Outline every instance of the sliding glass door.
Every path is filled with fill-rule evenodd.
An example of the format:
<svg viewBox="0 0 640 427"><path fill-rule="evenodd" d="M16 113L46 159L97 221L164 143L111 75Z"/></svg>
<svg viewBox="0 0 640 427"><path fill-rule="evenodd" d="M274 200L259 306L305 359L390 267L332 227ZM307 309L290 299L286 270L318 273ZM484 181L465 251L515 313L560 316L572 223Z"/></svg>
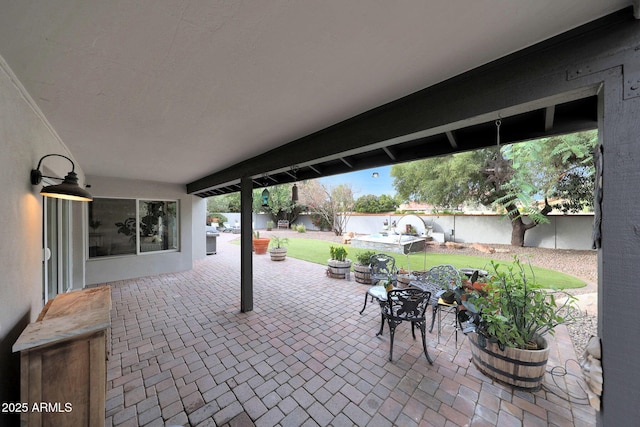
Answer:
<svg viewBox="0 0 640 427"><path fill-rule="evenodd" d="M72 288L71 273L71 241L70 224L71 218L70 201L54 198L44 197L44 203L43 264L43 276L44 280L43 293L43 299L44 303L53 298L58 294L66 292Z"/></svg>

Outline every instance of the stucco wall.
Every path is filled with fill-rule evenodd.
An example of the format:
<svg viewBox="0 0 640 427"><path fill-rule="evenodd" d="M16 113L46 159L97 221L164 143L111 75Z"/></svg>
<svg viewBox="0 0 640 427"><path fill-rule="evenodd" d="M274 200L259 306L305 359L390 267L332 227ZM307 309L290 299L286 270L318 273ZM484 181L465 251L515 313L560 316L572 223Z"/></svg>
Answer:
<svg viewBox="0 0 640 427"><path fill-rule="evenodd" d="M43 306L42 247L42 198L39 194L41 185L31 186L29 176L30 170L34 169L42 156L53 153L72 156L57 136L39 110L15 77L2 58L0 59L0 177L3 187L0 208L0 227L2 234L0 245L0 402L19 401L19 356L12 354L11 347L26 325L37 317ZM57 158L48 158L45 164L45 175L64 176L70 169L69 161ZM82 210L73 206L73 241L82 234ZM82 250L73 252L73 271L82 273ZM0 412L0 425L14 425L18 420ZM76 172L83 183L82 165L76 162ZM82 276L74 276L74 286L82 286Z"/></svg>
<svg viewBox="0 0 640 427"><path fill-rule="evenodd" d="M445 240L466 243L509 244L511 239L511 224L504 216L498 215L419 215L425 225L433 227L433 232L444 233ZM593 215L550 215L548 224L541 224L527 231L525 235L525 246L561 249L572 249L587 250L592 248L592 240L591 236L593 220ZM395 220L398 224L407 222L411 223L420 221L416 216L390 215L383 216L371 215L361 215L355 214L349 220L346 230L366 234L373 234L381 231L383 227L382 221L386 218L391 223Z"/></svg>
<svg viewBox="0 0 640 427"><path fill-rule="evenodd" d="M27 324L35 320L43 307L42 243L43 235L43 199L39 192L42 185L32 186L29 179L30 170L35 168L41 157L48 154L61 154L74 159L72 155L0 56L0 175L3 185L2 197L5 202L0 204L0 226L3 231L0 252L0 402L20 401L19 389L20 377L19 354L12 354L12 346ZM72 202L71 258L72 283L75 290L89 284L192 268L193 260L205 256L205 227L206 201L197 197L188 195L184 186L159 183L135 182L109 178L92 177L86 180L92 184L91 193L95 196L157 198L180 200L181 228L180 252L86 262L87 204ZM42 170L45 175L62 177L71 169L68 160L52 157L43 162ZM0 425L13 425L19 422L15 414L0 413ZM81 186L85 181L82 165L74 160Z"/></svg>
<svg viewBox="0 0 640 427"><path fill-rule="evenodd" d="M126 180L118 178L88 176L87 180L92 184L91 190L93 197L145 199L160 200L178 200L180 217L180 249L176 251L163 252L89 259L86 263L86 281L88 285L164 273L187 270L192 268L194 258L201 257L205 254L205 213L202 207L203 199L185 193L185 187L181 185L144 181ZM194 235L198 236L194 242Z"/></svg>
<svg viewBox="0 0 640 427"><path fill-rule="evenodd" d="M432 227L432 232L444 234L445 241L454 241L462 243L511 244L511 226L508 219L501 215L414 215L352 214L347 222L346 231L361 234L375 234L383 231L383 222L385 218L391 225L395 220L400 227L406 224L414 225L420 233L425 227ZM588 213L583 215L552 215L548 217L549 223L539 225L527 231L525 235L525 246L561 249L567 249L588 250L592 249L592 233L593 215ZM254 228L259 229L264 229L270 217L265 214L254 214ZM309 215L300 215L295 222L305 225L308 230L316 230L311 221ZM225 213L231 225L235 217L239 218L239 214Z"/></svg>

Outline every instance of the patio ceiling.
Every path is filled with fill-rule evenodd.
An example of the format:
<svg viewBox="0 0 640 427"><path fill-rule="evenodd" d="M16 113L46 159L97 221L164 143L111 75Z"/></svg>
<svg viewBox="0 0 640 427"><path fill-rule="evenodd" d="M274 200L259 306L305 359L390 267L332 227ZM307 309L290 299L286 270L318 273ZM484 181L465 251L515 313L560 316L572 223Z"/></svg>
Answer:
<svg viewBox="0 0 640 427"><path fill-rule="evenodd" d="M496 140L493 121L466 123L370 144L313 160L291 154L281 168L254 169L259 156L320 132L346 120L441 82L636 3L632 0L545 0L521 2L494 0L459 2L444 0L402 2L334 1L205 2L201 1L146 0L117 2L60 0L5 2L0 7L0 54L89 176L112 176L190 185L190 192L203 196L240 190L235 186L251 158L256 187L265 184L260 177L269 172L272 184L292 181L291 166L298 165L297 179L313 178L490 145ZM595 100L585 97L514 112L510 119L520 124L510 131L504 128L506 142L595 127Z"/></svg>

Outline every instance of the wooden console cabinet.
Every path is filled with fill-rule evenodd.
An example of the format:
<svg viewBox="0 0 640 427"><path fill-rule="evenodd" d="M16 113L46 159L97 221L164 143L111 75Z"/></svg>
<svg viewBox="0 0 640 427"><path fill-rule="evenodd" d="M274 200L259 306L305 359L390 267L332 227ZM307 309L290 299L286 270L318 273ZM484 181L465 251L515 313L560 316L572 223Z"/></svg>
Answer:
<svg viewBox="0 0 640 427"><path fill-rule="evenodd" d="M59 295L46 305L36 322L29 324L13 346L13 351L21 353L21 426L105 426L106 362L108 349L111 301L110 287L104 286Z"/></svg>

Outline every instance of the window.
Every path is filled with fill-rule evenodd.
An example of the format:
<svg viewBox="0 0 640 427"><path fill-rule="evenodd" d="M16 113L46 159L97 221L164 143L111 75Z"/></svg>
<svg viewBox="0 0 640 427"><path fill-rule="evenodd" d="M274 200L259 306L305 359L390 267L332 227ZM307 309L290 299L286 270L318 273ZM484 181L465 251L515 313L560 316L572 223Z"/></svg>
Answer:
<svg viewBox="0 0 640 427"><path fill-rule="evenodd" d="M153 201L139 200L140 230L140 252L146 252L162 250L177 249L178 245L177 225L177 202L161 201Z"/></svg>
<svg viewBox="0 0 640 427"><path fill-rule="evenodd" d="M132 255L151 252L173 250L178 250L178 201L95 198L89 205L89 258L95 258L107 256Z"/></svg>

